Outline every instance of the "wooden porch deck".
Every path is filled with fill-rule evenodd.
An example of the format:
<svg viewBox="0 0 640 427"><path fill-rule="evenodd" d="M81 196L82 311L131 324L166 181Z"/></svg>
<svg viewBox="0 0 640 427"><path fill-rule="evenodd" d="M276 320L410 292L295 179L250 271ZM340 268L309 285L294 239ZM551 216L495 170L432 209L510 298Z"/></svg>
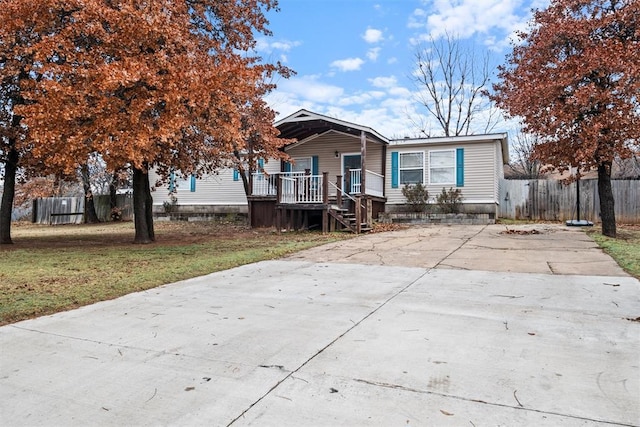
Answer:
<svg viewBox="0 0 640 427"><path fill-rule="evenodd" d="M326 171L321 175L311 175L307 173L271 175L267 181L262 176L252 188L260 193L248 196L250 223L252 227L267 227L274 226L279 230L295 230L319 228L324 232L346 229L358 233L370 230L374 219L377 218L379 212L384 211L385 197L357 193L347 194L341 187L342 177L338 176L335 184L329 182ZM335 190L335 194L329 194L330 184ZM347 188L353 188L347 177ZM358 190L365 188L358 183Z"/></svg>

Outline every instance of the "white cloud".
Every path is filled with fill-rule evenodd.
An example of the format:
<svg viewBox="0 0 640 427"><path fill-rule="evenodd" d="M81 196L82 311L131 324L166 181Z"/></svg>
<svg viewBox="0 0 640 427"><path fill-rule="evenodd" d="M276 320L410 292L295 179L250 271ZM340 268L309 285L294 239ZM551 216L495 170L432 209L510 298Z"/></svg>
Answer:
<svg viewBox="0 0 640 427"><path fill-rule="evenodd" d="M411 118L418 114L413 96L409 89L399 86L395 76L381 76L367 80L372 90L362 90L328 84L322 81L327 75L309 75L293 78L279 82L277 89L266 97L266 101L278 114L278 120L302 108L332 117L370 127L389 138L401 138L405 136L419 136L418 132Z"/></svg>
<svg viewBox="0 0 640 427"><path fill-rule="evenodd" d="M350 71L355 71L360 69L364 62L361 58L345 58L347 59L337 60L332 62L330 67L336 68L343 72Z"/></svg>
<svg viewBox="0 0 640 427"><path fill-rule="evenodd" d="M280 84L278 89L265 97L265 100L272 109L277 112L277 120L281 119L301 109L306 109L315 112L322 113L325 105L334 105L338 98L335 94L342 92L340 88L322 88L323 84L311 83L315 89L307 95L300 87L302 86L294 81L292 85ZM328 89L328 93L336 92L330 95L322 94L319 96L314 97L313 93L318 94L318 92L323 92L323 89ZM336 96L335 98L328 101L326 99L332 96Z"/></svg>
<svg viewBox="0 0 640 427"><path fill-rule="evenodd" d="M397 80L395 76L390 76L386 77L376 77L368 80L374 87L383 88L391 88L396 86L397 84Z"/></svg>
<svg viewBox="0 0 640 427"><path fill-rule="evenodd" d="M377 47L376 47L368 50L366 55L369 60L375 62L377 59L379 55L381 48Z"/></svg>
<svg viewBox="0 0 640 427"><path fill-rule="evenodd" d="M535 7L543 7L548 4L548 0L422 0L424 8L415 9L409 19L408 28L423 31L411 41L415 43L433 38L438 39L446 34L465 39L479 34L485 37L484 44L495 50L502 50L508 47L510 38L515 31L523 29L530 18L530 8Z"/></svg>
<svg viewBox="0 0 640 427"><path fill-rule="evenodd" d="M386 93L381 91L371 91L367 92L358 93L348 96L342 96L336 105L343 106L348 106L365 105L374 102L377 104L381 103L381 101L386 95Z"/></svg>
<svg viewBox="0 0 640 427"><path fill-rule="evenodd" d="M389 94L399 98L406 99L413 99L413 93L408 89L404 87L397 86L389 88L388 92Z"/></svg>
<svg viewBox="0 0 640 427"><path fill-rule="evenodd" d="M383 33L381 30L370 28L368 28L362 36L363 39L368 43L377 43L383 40Z"/></svg>
<svg viewBox="0 0 640 427"><path fill-rule="evenodd" d="M302 42L298 41L280 40L275 41L270 38L261 37L256 40L256 50L260 52L271 53L275 51L279 51L288 52L295 47L302 45Z"/></svg>

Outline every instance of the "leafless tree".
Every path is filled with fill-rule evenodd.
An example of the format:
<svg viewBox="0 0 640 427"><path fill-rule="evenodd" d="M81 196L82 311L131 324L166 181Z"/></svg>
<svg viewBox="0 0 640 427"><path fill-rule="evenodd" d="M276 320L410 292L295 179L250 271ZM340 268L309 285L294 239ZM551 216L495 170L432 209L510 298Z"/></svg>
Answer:
<svg viewBox="0 0 640 427"><path fill-rule="evenodd" d="M515 135L511 143L510 149L512 157L509 167L512 171L512 176L517 179L539 179L543 177L542 166L540 162L534 157L534 150L536 145L540 142L538 136L519 131Z"/></svg>
<svg viewBox="0 0 640 427"><path fill-rule="evenodd" d="M620 158L619 156L614 159L613 165L612 178L617 179L640 179L640 153L634 153L630 158L624 159Z"/></svg>
<svg viewBox="0 0 640 427"><path fill-rule="evenodd" d="M471 50L465 49L456 38L447 34L442 39L430 39L427 45L418 45L414 54L414 68L411 78L417 90L416 101L426 110L427 114L410 118L422 134L432 137L432 133L442 133L446 136L468 135L478 131L488 133L502 120L502 116L485 95L490 81L489 56L485 54L479 57ZM482 123L483 129L476 124ZM434 131L431 126L439 128Z"/></svg>

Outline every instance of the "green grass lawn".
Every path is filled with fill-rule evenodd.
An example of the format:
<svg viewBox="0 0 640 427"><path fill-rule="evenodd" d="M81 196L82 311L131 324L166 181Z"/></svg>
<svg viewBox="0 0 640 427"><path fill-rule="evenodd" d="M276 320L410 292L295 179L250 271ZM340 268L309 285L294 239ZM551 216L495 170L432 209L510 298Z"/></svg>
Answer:
<svg viewBox="0 0 640 427"><path fill-rule="evenodd" d="M278 234L270 230L251 230L239 225L202 222L156 223L157 242L150 245L133 245L134 228L132 223L119 223L73 226L54 226L20 225L13 227L12 236L15 244L0 246L0 325L34 317L53 313L155 287L161 285L258 261L278 258L303 249L351 236L343 233L322 234L315 232L293 232Z"/></svg>
<svg viewBox="0 0 640 427"><path fill-rule="evenodd" d="M608 254L628 273L636 278L640 279L640 226L617 226L617 239L610 238L602 235L601 231L597 228L589 231L589 234L598 244Z"/></svg>

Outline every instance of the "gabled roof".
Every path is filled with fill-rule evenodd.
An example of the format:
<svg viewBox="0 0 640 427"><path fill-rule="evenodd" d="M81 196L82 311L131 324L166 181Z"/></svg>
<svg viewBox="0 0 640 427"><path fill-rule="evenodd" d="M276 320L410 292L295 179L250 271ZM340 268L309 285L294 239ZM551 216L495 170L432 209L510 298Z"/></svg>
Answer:
<svg viewBox="0 0 640 427"><path fill-rule="evenodd" d="M509 164L509 156L508 137L507 133L495 133L493 134L465 135L446 137L412 138L396 139L388 141L390 146L418 146L445 144L469 144L495 141L499 141L501 145L503 162L505 164Z"/></svg>
<svg viewBox="0 0 640 427"><path fill-rule="evenodd" d="M274 126L280 130L280 137L290 139L294 139L301 141L315 135L321 134L330 130L334 130L356 136L360 136L361 132L365 132L367 139L384 144L388 144L388 139L371 128L342 120L326 116L303 109L302 109L274 123Z"/></svg>

